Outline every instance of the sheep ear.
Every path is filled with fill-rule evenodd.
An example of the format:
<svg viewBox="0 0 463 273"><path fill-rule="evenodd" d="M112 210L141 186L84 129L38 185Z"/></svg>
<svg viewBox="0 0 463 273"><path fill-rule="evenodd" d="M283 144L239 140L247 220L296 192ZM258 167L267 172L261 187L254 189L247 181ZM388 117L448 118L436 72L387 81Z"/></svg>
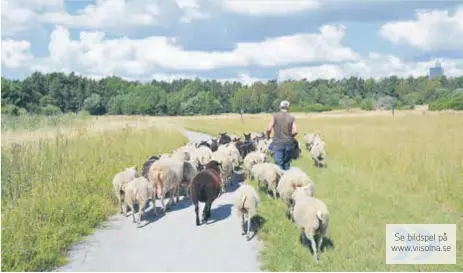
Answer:
<svg viewBox="0 0 463 273"><path fill-rule="evenodd" d="M294 184L292 184L293 190L295 190L297 186Z"/></svg>

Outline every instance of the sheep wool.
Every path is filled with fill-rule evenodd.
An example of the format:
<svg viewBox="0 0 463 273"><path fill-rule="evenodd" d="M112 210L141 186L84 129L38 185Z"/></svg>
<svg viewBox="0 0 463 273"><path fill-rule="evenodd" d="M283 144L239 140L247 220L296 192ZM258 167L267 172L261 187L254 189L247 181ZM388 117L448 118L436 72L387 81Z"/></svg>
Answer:
<svg viewBox="0 0 463 273"><path fill-rule="evenodd" d="M294 207L292 211L292 217L297 227L300 228L303 233L305 240L310 240L316 263L318 264L319 260L319 255L323 239L327 234L329 222L329 212L325 203L318 198L307 196L307 194L303 188L297 188L292 195L292 198L294 202ZM315 235L320 235L318 242L316 245L314 238Z"/></svg>
<svg viewBox="0 0 463 273"><path fill-rule="evenodd" d="M261 186L261 182L265 187L267 195L271 189L272 193L272 197L274 198L276 197L278 181L283 174L283 172L279 166L273 163L266 162L264 163L258 163L254 165L251 169L250 176L251 179L257 179L258 183L259 190Z"/></svg>
<svg viewBox="0 0 463 273"><path fill-rule="evenodd" d="M125 184L134 179L137 177L137 171L136 167L129 167L115 175L112 181L113 189L119 204L120 209L120 213L123 213L124 210L123 205L124 193L123 189L122 189Z"/></svg>
<svg viewBox="0 0 463 273"><path fill-rule="evenodd" d="M289 207L291 199L291 196L294 191L294 186L299 187L308 185L310 189L313 197L315 192L315 188L314 184L307 174L298 168L291 168L283 173L278 183L277 192L280 196L284 203Z"/></svg>
<svg viewBox="0 0 463 273"><path fill-rule="evenodd" d="M246 239L250 241L250 230L252 219L257 213L259 202L260 204L260 199L255 189L251 185L244 183L238 188L234 206L236 210L237 216L241 218L242 222L241 223L243 227L246 221L247 223L247 229L243 231L242 235L246 235Z"/></svg>
<svg viewBox="0 0 463 273"><path fill-rule="evenodd" d="M125 210L124 212L127 217L126 210L128 205L132 212L133 222L137 222L137 224L140 224L148 201L151 201L153 207L154 215L158 216L154 202L155 202L155 198L154 189L149 183L145 177L141 176L129 182L124 185L125 199ZM135 212L134 207L135 203L139 205L137 220L135 217Z"/></svg>

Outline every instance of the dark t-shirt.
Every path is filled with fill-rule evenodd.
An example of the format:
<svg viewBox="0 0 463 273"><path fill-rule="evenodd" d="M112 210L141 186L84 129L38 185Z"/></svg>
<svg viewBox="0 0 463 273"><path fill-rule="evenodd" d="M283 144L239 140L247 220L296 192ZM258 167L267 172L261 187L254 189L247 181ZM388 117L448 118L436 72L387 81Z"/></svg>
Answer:
<svg viewBox="0 0 463 273"><path fill-rule="evenodd" d="M280 111L282 112L273 113L274 123L274 135L273 142L276 144L288 144L293 142L292 132L292 128L294 120L295 120L294 116L287 112Z"/></svg>

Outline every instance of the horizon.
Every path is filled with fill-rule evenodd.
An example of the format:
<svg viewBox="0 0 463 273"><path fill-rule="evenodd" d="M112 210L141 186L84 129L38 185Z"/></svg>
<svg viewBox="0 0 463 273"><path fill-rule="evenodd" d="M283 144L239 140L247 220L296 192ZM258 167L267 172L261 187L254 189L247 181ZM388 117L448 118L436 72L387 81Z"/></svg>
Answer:
<svg viewBox="0 0 463 273"><path fill-rule="evenodd" d="M175 79L234 81L247 85L257 82L296 80L339 80L352 77L377 80L392 76L401 78L429 76L429 70L439 61L447 78L463 76L463 4L456 1L387 1L380 0L373 2L348 0L344 1L279 1L175 0L167 1L115 0L93 1L68 1L18 0L14 1L2 1L2 78L23 80L35 71L43 73L62 72L97 79L114 76L130 81L148 82L152 80L170 82Z"/></svg>

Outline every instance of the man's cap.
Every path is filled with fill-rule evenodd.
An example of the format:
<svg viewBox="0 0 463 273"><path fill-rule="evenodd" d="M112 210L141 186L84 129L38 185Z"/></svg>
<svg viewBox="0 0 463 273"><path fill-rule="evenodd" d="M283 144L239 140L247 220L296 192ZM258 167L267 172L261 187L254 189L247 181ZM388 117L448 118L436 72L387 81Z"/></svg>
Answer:
<svg viewBox="0 0 463 273"><path fill-rule="evenodd" d="M290 105L290 104L287 100L283 100L283 102L282 100L279 107L282 108L288 109Z"/></svg>

